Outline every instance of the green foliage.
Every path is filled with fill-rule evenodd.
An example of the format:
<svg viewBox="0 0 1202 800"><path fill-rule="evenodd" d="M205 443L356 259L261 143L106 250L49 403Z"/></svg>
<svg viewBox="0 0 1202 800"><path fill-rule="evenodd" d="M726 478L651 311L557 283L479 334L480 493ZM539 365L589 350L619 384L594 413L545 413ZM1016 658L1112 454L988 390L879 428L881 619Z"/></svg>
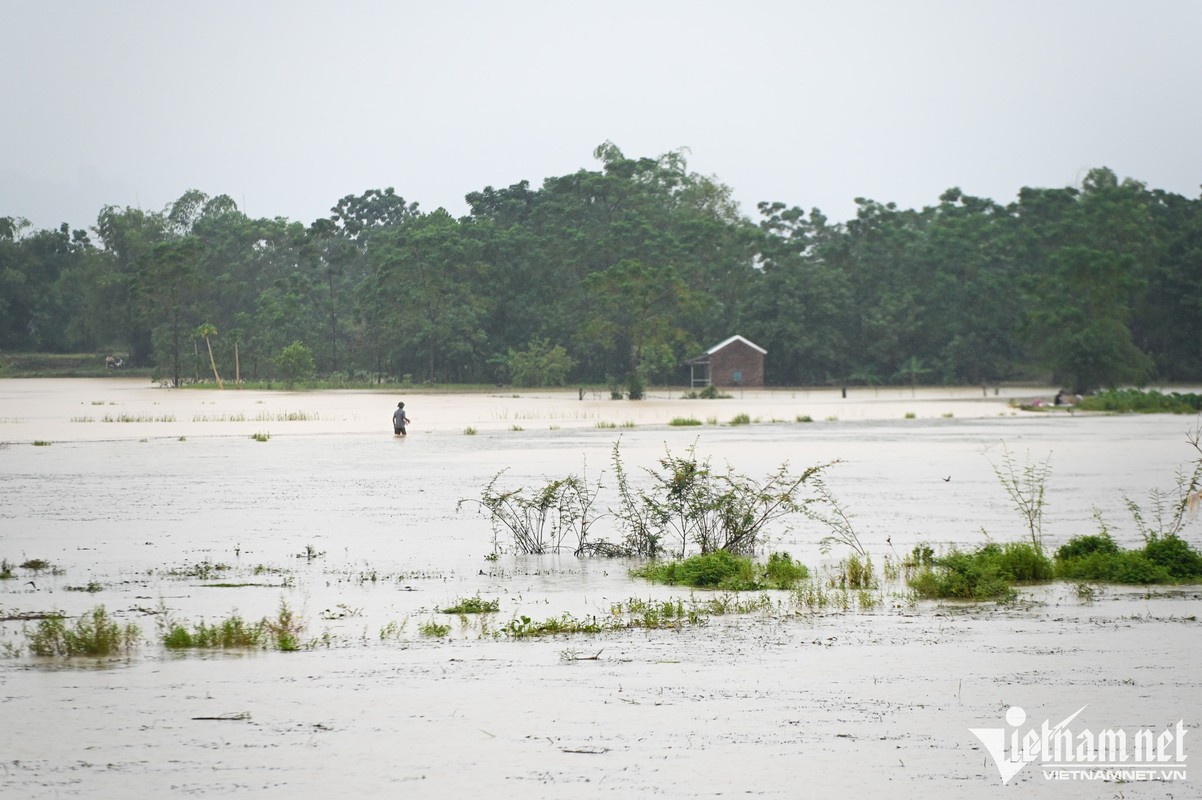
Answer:
<svg viewBox="0 0 1202 800"><path fill-rule="evenodd" d="M699 554L684 559L665 562L653 561L632 570L632 575L657 583L705 588L719 588L734 591L744 591L766 589L789 589L809 576L805 566L795 561L786 553L772 553L766 564L757 564L749 557L735 555L723 549L709 553Z"/></svg>
<svg viewBox="0 0 1202 800"><path fill-rule="evenodd" d="M131 623L122 625L111 618L102 604L83 614L72 627L67 625L63 615L55 615L40 621L33 632L26 631L28 648L31 654L39 656L107 656L130 652L140 640L140 629Z"/></svg>
<svg viewBox="0 0 1202 800"><path fill-rule="evenodd" d="M542 554L562 551L570 540L574 538L573 552L578 556L597 551L598 546L589 540L590 529L597 515L593 508L601 484L590 484L586 478L574 475L561 479L548 481L540 488L530 491L522 486L503 492L497 484L507 470L496 473L482 492L479 500L459 500L458 507L471 502L488 513L494 534L494 551L500 548L499 537L508 534L517 553Z"/></svg>
<svg viewBox="0 0 1202 800"><path fill-rule="evenodd" d="M830 464L812 467L797 475L791 475L786 464L761 481L736 473L732 468L722 472L714 471L707 460L698 460L693 447L682 457L667 453L659 462L660 470L646 470L651 482L650 488L638 490L632 488L615 443L613 458L620 503L613 513L625 529L624 552L654 558L671 542L676 556L683 559L692 546L703 554L724 550L737 554L750 554L756 551L761 535L770 523L796 515L814 519L822 519L812 505L822 503L821 490L806 492L820 483L821 474Z"/></svg>
<svg viewBox="0 0 1202 800"><path fill-rule="evenodd" d="M1151 584L1196 582L1202 580L1202 554L1187 542L1176 535L1154 535L1148 538L1142 548L1128 550L1120 549L1106 532L1101 534L1075 537L1056 552L1056 575L1064 579L1131 584Z"/></svg>
<svg viewBox="0 0 1202 800"><path fill-rule="evenodd" d="M1032 546L1037 550L1042 550L1042 526L1043 510L1046 504L1046 488L1051 472L1050 455L1041 463L1026 460L1020 468L1004 442L1002 465L992 465L995 473L1015 508L1019 512L1027 526Z"/></svg>
<svg viewBox="0 0 1202 800"><path fill-rule="evenodd" d="M499 599L487 600L475 595L475 597L461 598L455 603L447 607L438 609L439 613L452 614L481 614L498 612L500 607Z"/></svg>
<svg viewBox="0 0 1202 800"><path fill-rule="evenodd" d="M213 625L208 625L202 621L197 623L190 629L181 623L171 622L167 623L162 637L164 645L170 649L240 649L257 648L264 645L268 637L268 624L266 619L255 623L249 623L236 614Z"/></svg>
<svg viewBox="0 0 1202 800"><path fill-rule="evenodd" d="M427 213L386 187L339 199L328 217L308 223L276 217L248 218L231 198L189 190L162 212L108 206L99 210L93 230L32 230L20 219L0 216L0 370L15 352L97 353L90 370L103 372L103 355L119 352L141 376L153 363L158 377L175 385L226 375L258 381L272 377L274 358L291 342L308 342L316 371L333 385L396 381L558 384L569 374L592 384L631 374L639 383L679 381L682 364L699 346L740 331L768 349L765 380L776 385L872 385L890 381L972 384L1052 375L1075 390L1138 383L1145 376L1178 383L1202 379L1202 288L1197 281L1202 201L1154 189L1103 169L1091 169L1079 187L1023 188L1012 201L972 197L954 188L916 210L860 198L853 218L840 223L783 203L761 203L753 220L741 213L729 187L690 169L683 151L632 158L610 141L596 148L593 168L469 193L470 216L456 219L441 208ZM205 329L211 352L195 357L190 334ZM638 397L639 384L615 389Z"/></svg>
<svg viewBox="0 0 1202 800"><path fill-rule="evenodd" d="M702 422L694 418L689 418L677 417L672 419L669 423L670 426L682 427L687 426L698 426L702 424Z"/></svg>
<svg viewBox="0 0 1202 800"><path fill-rule="evenodd" d="M296 651L301 648L301 638L306 628L304 620L289 607L285 600L281 599L278 611L275 617L265 619L263 624L268 636L268 640L274 648L284 652Z"/></svg>
<svg viewBox="0 0 1202 800"><path fill-rule="evenodd" d="M419 625L419 631L420 635L430 638L442 638L448 636L451 630L451 626L447 624L439 623L435 621L428 621Z"/></svg>
<svg viewBox="0 0 1202 800"><path fill-rule="evenodd" d="M316 363L312 353L301 341L295 341L283 348L275 358L276 367L280 376L288 389L294 388L297 382L311 377L316 372Z"/></svg>
<svg viewBox="0 0 1202 800"><path fill-rule="evenodd" d="M920 597L972 600L1012 600L1015 595L1013 583L1047 581L1054 577L1054 564L1040 549L1031 544L1023 542L1013 542L1002 545L990 543L970 552L953 550L945 556L934 559L933 566L921 570L910 579L910 585Z"/></svg>
<svg viewBox="0 0 1202 800"><path fill-rule="evenodd" d="M733 426L746 425L751 423L751 419L749 415L745 413L740 413L731 418L729 425Z"/></svg>
<svg viewBox="0 0 1202 800"><path fill-rule="evenodd" d="M514 385L529 387L563 386L575 362L568 354L564 347L558 344L552 347L546 338L529 341L525 350L518 351L511 348L508 352L507 363L510 380Z"/></svg>
<svg viewBox="0 0 1202 800"><path fill-rule="evenodd" d="M1160 413L1191 414L1202 412L1202 394L1173 392L1163 393L1156 390L1122 389L1110 389L1085 397L1075 405L1077 409L1092 411L1124 413Z"/></svg>

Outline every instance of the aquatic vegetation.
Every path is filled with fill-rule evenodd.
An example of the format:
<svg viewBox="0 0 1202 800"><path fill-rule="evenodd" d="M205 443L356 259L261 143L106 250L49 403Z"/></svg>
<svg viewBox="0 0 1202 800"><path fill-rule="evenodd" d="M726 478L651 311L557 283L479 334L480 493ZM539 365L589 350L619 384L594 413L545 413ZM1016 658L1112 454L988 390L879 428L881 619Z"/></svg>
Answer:
<svg viewBox="0 0 1202 800"><path fill-rule="evenodd" d="M699 426L703 424L700 420L690 417L676 417L669 421L668 425L677 427L692 426Z"/></svg>
<svg viewBox="0 0 1202 800"><path fill-rule="evenodd" d="M796 415L795 421L799 423L811 423L815 420L809 415Z"/></svg>
<svg viewBox="0 0 1202 800"><path fill-rule="evenodd" d="M438 613L451 614L478 614L498 612L500 607L499 599L486 600L478 596L462 598L447 607L437 609Z"/></svg>
<svg viewBox="0 0 1202 800"><path fill-rule="evenodd" d="M45 571L54 571L53 565L48 560L35 558L36 559L28 559L19 565L23 569L38 573Z"/></svg>
<svg viewBox="0 0 1202 800"><path fill-rule="evenodd" d="M730 419L729 425L734 426L745 425L751 423L751 419L749 415L745 413L739 413Z"/></svg>
<svg viewBox="0 0 1202 800"><path fill-rule="evenodd" d="M1074 537L1055 553L1055 572L1057 577L1068 580L1128 584L1163 584L1202 581L1202 554L1178 536L1151 536L1142 548L1122 549L1113 540L1107 531L1100 534Z"/></svg>
<svg viewBox="0 0 1202 800"><path fill-rule="evenodd" d="M1037 549L1042 549L1042 525L1043 511L1046 504L1046 487L1051 474L1050 453L1043 462L1033 462L1028 459L1019 467L1008 447L1003 442L1003 456L1000 465L991 463L996 476L1027 526L1032 546Z"/></svg>
<svg viewBox="0 0 1202 800"><path fill-rule="evenodd" d="M52 442L45 440L35 440L31 443L36 447L42 447L51 446Z"/></svg>
<svg viewBox="0 0 1202 800"><path fill-rule="evenodd" d="M206 560L193 565L188 565L167 570L165 574L170 577L177 578L192 578L202 580L210 580L218 577L232 569L230 565L222 563L216 563Z"/></svg>
<svg viewBox="0 0 1202 800"><path fill-rule="evenodd" d="M787 589L808 577L807 567L793 560L787 553L772 553L765 564L758 564L749 557L735 555L723 549L711 553L699 554L684 559L665 562L653 561L631 570L632 576L667 585L682 585L701 588L719 588L734 591L743 591L767 589Z"/></svg>
<svg viewBox="0 0 1202 800"><path fill-rule="evenodd" d="M100 605L78 618L73 626L67 626L64 615L56 614L40 621L32 632L26 630L27 644L30 654L37 656L107 656L130 651L140 642L140 629L131 623L122 625L111 618L104 606Z"/></svg>
<svg viewBox="0 0 1202 800"><path fill-rule="evenodd" d="M910 586L922 597L973 600L987 600L1010 601L1016 597L1014 583L1048 581L1055 576L1055 566L1040 548L1025 542L1011 542L1003 545L988 543L970 552L962 552L954 549L945 556L935 558L932 566L924 568L910 579Z"/></svg>
<svg viewBox="0 0 1202 800"><path fill-rule="evenodd" d="M89 583L83 586L64 586L63 590L68 591L94 593L99 592L103 590L103 584L96 581L90 581Z"/></svg>
<svg viewBox="0 0 1202 800"><path fill-rule="evenodd" d="M282 651L295 651L300 649L300 638L304 633L306 625L303 619L290 608L282 598L275 618L269 618L264 621L264 626L275 648Z"/></svg>
<svg viewBox="0 0 1202 800"><path fill-rule="evenodd" d="M601 483L591 484L584 478L572 475L562 479L549 481L540 488L527 493L525 486L503 492L497 488L498 481L507 470L500 470L490 481L483 491L479 500L460 499L457 508L471 502L488 512L494 533L494 552L499 546L499 534L508 532L516 552L526 554L542 554L561 551L570 546L576 555L588 554L593 546L589 540L589 531L596 518L593 508ZM574 538L575 545L564 544Z"/></svg>
<svg viewBox="0 0 1202 800"><path fill-rule="evenodd" d="M110 423L172 423L176 421L175 415L167 415L129 414L124 412L115 416L110 414L106 414L101 418L101 422Z"/></svg>
<svg viewBox="0 0 1202 800"><path fill-rule="evenodd" d="M471 426L466 426L463 431L464 435L472 436L477 435L478 432L477 429Z"/></svg>
<svg viewBox="0 0 1202 800"><path fill-rule="evenodd" d="M446 624L435 622L437 621L429 621L420 625L419 632L422 636L432 638L439 638L446 637L451 632L451 626Z"/></svg>
<svg viewBox="0 0 1202 800"><path fill-rule="evenodd" d="M728 469L724 473L713 470L708 460L699 460L692 446L684 456L673 456L669 450L659 462L659 470L646 469L652 483L648 489L633 489L616 443L612 452L620 506L610 510L624 529L624 540L617 549L625 554L654 558L670 548L677 558L684 558L693 547L703 554L721 550L746 555L756 552L767 525L796 514L820 522L823 519L813 506L828 502L819 477L830 464L814 466L797 475L789 473L787 463L760 481ZM816 487L814 493L806 494L809 487Z"/></svg>
<svg viewBox="0 0 1202 800"><path fill-rule="evenodd" d="M181 623L170 621L165 622L162 637L163 645L170 649L252 649L264 646L268 638L267 621L263 620L256 623L249 623L235 614L216 624L208 625L202 621L189 628Z"/></svg>
<svg viewBox="0 0 1202 800"><path fill-rule="evenodd" d="M254 440L260 442L265 442L269 441L271 437L270 433L262 432L257 432L248 437Z"/></svg>
<svg viewBox="0 0 1202 800"><path fill-rule="evenodd" d="M1202 394L1173 392L1163 393L1157 390L1121 389L1101 391L1093 395L1082 398L1076 405L1079 410L1121 413L1158 413L1191 414L1202 411Z"/></svg>
<svg viewBox="0 0 1202 800"><path fill-rule="evenodd" d="M831 581L841 589L864 590L877 588L878 582L871 557L866 555L852 554L839 562Z"/></svg>

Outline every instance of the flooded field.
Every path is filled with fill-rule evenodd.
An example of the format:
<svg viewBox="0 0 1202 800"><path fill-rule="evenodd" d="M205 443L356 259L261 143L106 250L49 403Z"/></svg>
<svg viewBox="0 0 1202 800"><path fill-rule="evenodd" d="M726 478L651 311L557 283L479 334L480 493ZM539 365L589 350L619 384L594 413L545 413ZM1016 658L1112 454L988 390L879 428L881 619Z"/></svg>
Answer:
<svg viewBox="0 0 1202 800"><path fill-rule="evenodd" d="M0 796L16 798L218 796L325 797L799 797L856 789L887 797L1200 797L1202 774L1168 780L1056 780L1034 763L1005 784L973 728L1005 728L1008 708L1025 708L1029 727L1079 714L1076 730L1186 727L1185 752L1195 753L1202 721L1202 587L1101 587L1089 598L1063 583L1023 588L1016 604L915 602L900 581L882 587L871 607L807 607L776 591L744 613L715 614L677 628L515 638L502 630L516 619L606 618L630 598L706 603L713 594L635 580L626 560L512 555L505 539L496 560L490 523L469 504L496 474L510 487L583 473L606 486L599 505L615 504L610 457L616 441L634 481L663 454L688 451L752 476L839 460L826 476L878 566L924 542L939 549L1021 539L1027 532L993 472L1006 447L1019 461L1051 459L1043 534L1050 549L1098 528L1095 511L1125 547L1140 541L1123 501L1174 486L1174 471L1191 460L1186 437L1199 420L1165 415L1112 417L1014 411L1008 400L1041 393L969 390L746 391L724 400L686 400L665 391L637 404L573 392L463 395L168 390L120 380L0 381L0 557L15 566L37 558L51 565L0 582ZM274 617L284 602L305 624L300 651L176 652L163 647L159 622ZM127 656L103 659L35 657L26 648L31 615L60 611L73 618L97 606L141 630L142 642ZM821 529L800 521L772 531L772 550L786 550L820 575L848 552L820 552ZM442 614L436 610L476 595L500 604L484 618ZM408 438L393 438L388 420L400 399L413 421ZM1199 546L1202 522L1193 520L1184 536ZM601 536L618 538L608 517L596 523ZM446 635L423 635L423 628L446 624ZM689 416L701 425L668 425Z"/></svg>

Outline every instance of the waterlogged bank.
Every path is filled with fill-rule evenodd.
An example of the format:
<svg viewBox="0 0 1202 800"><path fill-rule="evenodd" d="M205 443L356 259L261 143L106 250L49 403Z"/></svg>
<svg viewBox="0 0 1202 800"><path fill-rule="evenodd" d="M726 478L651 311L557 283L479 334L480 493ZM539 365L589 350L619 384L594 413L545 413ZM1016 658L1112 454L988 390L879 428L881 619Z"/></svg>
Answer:
<svg viewBox="0 0 1202 800"><path fill-rule="evenodd" d="M496 558L487 519L455 506L507 466L506 480L534 482L584 470L603 479L616 438L631 469L695 445L699 455L761 477L786 460L796 468L841 458L828 477L877 564L922 542L968 548L1025 534L991 468L1003 451L1052 458L1044 531L1049 549L1096 528L1095 505L1124 547L1138 543L1122 500L1172 485L1174 467L1186 461L1187 418L1016 414L973 398L874 398L808 397L690 401L661 398L645 405L564 395L405 399L415 423L404 441L388 431L392 395L171 392L113 382L0 382L0 556L15 564L42 558L54 567L0 581L0 617L62 610L72 619L101 603L118 622L138 624L146 640L129 654L106 659L0 658L4 787L22 797L216 796L237 793L316 798L334 794L533 797L758 795L781 798L860 787L894 796L999 796L1019 785L1036 797L1189 796L1201 775L1167 784L1048 780L1034 763L1003 786L996 766L969 728L1004 727L1007 707L1022 706L1031 720L1059 720L1086 705L1078 720L1092 729L1182 724L1194 736L1202 719L1198 587L1103 588L1086 597L1066 583L1024 588L1013 606L919 602L889 588L871 608L807 607L778 592L759 609L660 628L602 626L603 633L513 638L502 631L513 620L604 619L629 599L707 601L714 595L633 580L627 562L559 556ZM307 622L302 650L168 650L157 635L162 611L187 624L273 617L284 600ZM847 553L818 551L820 530L802 522L773 540L820 575ZM474 596L498 602L496 613L448 616L437 611ZM34 621L0 623L0 647L21 648ZM726 420L739 412L760 423L670 427L676 415ZM127 414L129 423L70 419ZM426 636L430 622L450 629ZM1196 521L1185 538L1199 544Z"/></svg>

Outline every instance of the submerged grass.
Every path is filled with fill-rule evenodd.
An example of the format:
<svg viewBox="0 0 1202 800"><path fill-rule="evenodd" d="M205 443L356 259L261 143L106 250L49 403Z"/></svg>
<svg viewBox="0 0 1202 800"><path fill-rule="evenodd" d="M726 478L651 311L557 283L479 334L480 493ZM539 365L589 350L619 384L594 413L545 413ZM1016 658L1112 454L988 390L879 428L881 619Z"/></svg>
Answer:
<svg viewBox="0 0 1202 800"><path fill-rule="evenodd" d="M807 568L790 557L788 553L772 553L766 563L760 564L747 557L734 555L725 550L718 550L710 553L692 556L686 559L666 562L653 561L631 570L633 576L668 585L682 585L701 588L716 588L737 591L768 589L789 589L809 576Z"/></svg>
<svg viewBox="0 0 1202 800"><path fill-rule="evenodd" d="M910 585L920 597L954 599L1012 601L1016 596L1015 583L1026 583L1051 580L1054 576L1054 565L1042 550L1027 542L1013 542L1002 545L990 543L969 552L962 552L954 549L945 556L934 558L932 565L923 568L911 577Z"/></svg>
<svg viewBox="0 0 1202 800"><path fill-rule="evenodd" d="M1149 537L1143 548L1121 549L1106 532L1101 534L1075 537L1055 553L1055 575L1065 580L1102 582L1126 584L1164 584L1197 582L1202 581L1202 554L1178 536L1172 535Z"/></svg>
<svg viewBox="0 0 1202 800"><path fill-rule="evenodd" d="M40 621L33 631L26 631L27 645L31 654L37 656L107 656L130 652L140 641L140 628L132 623L121 625L110 616L103 605L99 605L76 620L75 625L67 626L65 615L55 614Z"/></svg>
<svg viewBox="0 0 1202 800"><path fill-rule="evenodd" d="M499 599L486 600L478 596L460 599L450 606L437 609L438 613L451 614L475 614L494 613L499 611L500 605Z"/></svg>

